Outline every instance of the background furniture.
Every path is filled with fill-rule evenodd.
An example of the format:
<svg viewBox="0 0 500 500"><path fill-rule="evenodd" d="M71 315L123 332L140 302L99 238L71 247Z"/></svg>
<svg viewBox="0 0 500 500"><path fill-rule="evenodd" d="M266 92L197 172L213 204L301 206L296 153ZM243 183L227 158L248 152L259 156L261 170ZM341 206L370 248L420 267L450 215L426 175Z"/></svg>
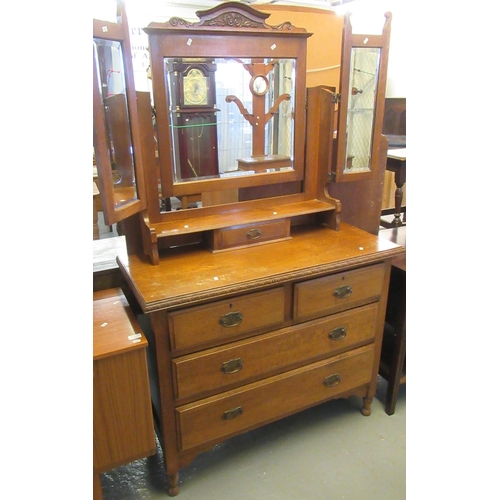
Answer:
<svg viewBox="0 0 500 500"><path fill-rule="evenodd" d="M378 373L388 381L385 410L388 415L392 415L395 410L400 384L406 383L406 254L397 257L393 260L392 264L383 340L380 368ZM406 247L406 227L391 229L380 230L380 236Z"/></svg>
<svg viewBox="0 0 500 500"><path fill-rule="evenodd" d="M388 222L381 218L380 224L385 227L395 227L404 225L406 222L406 206L404 212L404 219L401 218L403 195L403 190L406 180L406 148L400 149L390 149L387 154L387 170L394 173L394 181L396 185L395 195L395 202L394 217L392 221Z"/></svg>
<svg viewBox="0 0 500 500"><path fill-rule="evenodd" d="M93 292L97 291L121 287L124 281L123 274L119 271L116 258L119 254L126 260L127 254L125 236L115 236L117 237L105 238L93 241Z"/></svg>
<svg viewBox="0 0 500 500"><path fill-rule="evenodd" d="M396 98L392 98L386 97L382 133L389 139L389 148L402 148L406 147L406 97Z"/></svg>
<svg viewBox="0 0 500 500"><path fill-rule="evenodd" d="M93 309L93 369L94 373L93 392L93 413L94 451L93 458L94 500L102 498L100 484L100 473L146 456L156 453L156 445L150 395L146 353L147 342L121 290L117 288L94 292Z"/></svg>
<svg viewBox="0 0 500 500"><path fill-rule="evenodd" d="M99 239L98 214L100 206L99 191L95 181L93 181L93 240Z"/></svg>
<svg viewBox="0 0 500 500"><path fill-rule="evenodd" d="M406 148L406 97L397 98L393 97L385 99L385 103L384 118L382 132L388 141L389 155L392 149L399 149ZM382 205L382 215L388 215L394 213L394 207L397 185L395 178L395 173L388 168L385 175ZM404 186L402 186L402 197L401 204L405 205L405 193ZM402 212L406 213L405 206Z"/></svg>

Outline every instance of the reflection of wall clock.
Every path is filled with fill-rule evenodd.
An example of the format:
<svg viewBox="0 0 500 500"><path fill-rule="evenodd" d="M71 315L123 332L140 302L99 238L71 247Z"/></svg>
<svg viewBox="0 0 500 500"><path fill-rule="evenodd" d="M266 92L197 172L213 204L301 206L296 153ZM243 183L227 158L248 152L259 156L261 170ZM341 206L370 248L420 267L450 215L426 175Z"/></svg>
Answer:
<svg viewBox="0 0 500 500"><path fill-rule="evenodd" d="M204 106L208 104L208 78L204 76L200 70L196 69L191 69L183 79L183 106Z"/></svg>
<svg viewBox="0 0 500 500"><path fill-rule="evenodd" d="M264 75L258 75L253 77L250 81L250 89L253 94L259 96L265 95L267 93L269 86L269 81Z"/></svg>

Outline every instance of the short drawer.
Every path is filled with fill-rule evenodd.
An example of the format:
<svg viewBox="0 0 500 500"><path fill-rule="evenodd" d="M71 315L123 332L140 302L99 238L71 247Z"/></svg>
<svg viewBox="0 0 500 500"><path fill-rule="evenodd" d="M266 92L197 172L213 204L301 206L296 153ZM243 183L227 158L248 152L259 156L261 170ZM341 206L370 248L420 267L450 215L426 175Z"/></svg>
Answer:
<svg viewBox="0 0 500 500"><path fill-rule="evenodd" d="M230 391L186 405L177 408L176 412L180 433L180 449L186 450L213 440L218 440L252 427L269 422L273 420L326 400L369 383L371 379L374 356L373 344L300 368Z"/></svg>
<svg viewBox="0 0 500 500"><path fill-rule="evenodd" d="M181 357L173 360L173 367L176 398L189 397L215 389L222 389L236 383L246 383L250 378L263 377L270 373L324 356L331 355L374 338L378 307L377 303L364 306L323 318L230 344L223 347L211 349Z"/></svg>
<svg viewBox="0 0 500 500"><path fill-rule="evenodd" d="M294 291L294 319L303 319L331 313L343 309L347 306L358 304L368 299L378 300L382 290L385 268L384 263L364 268L345 272L296 284Z"/></svg>
<svg viewBox="0 0 500 500"><path fill-rule="evenodd" d="M203 306L189 308L169 313L168 318L171 344L173 349L182 349L219 340L225 341L235 336L273 326L278 325L284 321L285 301L284 289L280 287L274 289L216 302Z"/></svg>
<svg viewBox="0 0 500 500"><path fill-rule="evenodd" d="M214 230L209 243L211 247L214 251L218 251L267 242L290 238L290 219L279 219L279 220L260 222L256 224L248 224L228 227Z"/></svg>

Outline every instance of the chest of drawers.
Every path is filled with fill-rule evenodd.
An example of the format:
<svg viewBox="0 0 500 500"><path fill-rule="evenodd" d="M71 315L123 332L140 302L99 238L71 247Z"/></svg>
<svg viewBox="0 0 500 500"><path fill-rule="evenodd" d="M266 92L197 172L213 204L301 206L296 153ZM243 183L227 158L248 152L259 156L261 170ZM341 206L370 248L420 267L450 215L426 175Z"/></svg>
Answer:
<svg viewBox="0 0 500 500"><path fill-rule="evenodd" d="M140 316L149 343L152 365L152 397L166 463L170 496L179 493L178 472L199 453L230 437L276 420L330 399L355 395L362 398L361 412L368 416L376 387L391 258L403 251L398 245L346 225L338 232L320 227L296 229L291 239L264 246L236 250L226 253L213 253L198 248L169 250L157 267L131 255L128 262L119 262L129 287L143 312Z"/></svg>

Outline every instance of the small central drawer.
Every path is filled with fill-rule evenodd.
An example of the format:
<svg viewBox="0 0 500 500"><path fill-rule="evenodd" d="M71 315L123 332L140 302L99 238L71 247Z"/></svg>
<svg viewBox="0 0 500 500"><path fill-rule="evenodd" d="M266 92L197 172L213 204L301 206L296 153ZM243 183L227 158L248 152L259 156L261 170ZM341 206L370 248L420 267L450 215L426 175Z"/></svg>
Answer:
<svg viewBox="0 0 500 500"><path fill-rule="evenodd" d="M260 222L256 224L246 224L228 227L214 230L209 236L209 245L214 252L268 242L281 240L290 238L290 219L279 219L270 221Z"/></svg>
<svg viewBox="0 0 500 500"><path fill-rule="evenodd" d="M296 284L294 291L294 319L305 319L335 312L346 308L346 307L359 305L364 301L370 300L377 301L382 291L385 269L384 263L345 272L319 278Z"/></svg>
<svg viewBox="0 0 500 500"><path fill-rule="evenodd" d="M326 400L369 383L371 379L374 357L373 344L294 370L215 396L176 408L178 425L180 429L180 449L186 450L213 440L221 439L253 426L263 424Z"/></svg>
<svg viewBox="0 0 500 500"><path fill-rule="evenodd" d="M189 308L169 313L168 318L171 344L173 349L178 350L219 340L225 341L236 336L280 324L284 321L285 307L285 296L283 287L216 302L203 306Z"/></svg>
<svg viewBox="0 0 500 500"><path fill-rule="evenodd" d="M323 318L237 342L221 347L206 350L178 358L173 361L174 385L176 398L185 398L216 389L224 390L226 386L248 382L250 378L261 377L281 369L340 352L348 348L373 339L375 334L376 317L378 309L377 303L364 306Z"/></svg>

